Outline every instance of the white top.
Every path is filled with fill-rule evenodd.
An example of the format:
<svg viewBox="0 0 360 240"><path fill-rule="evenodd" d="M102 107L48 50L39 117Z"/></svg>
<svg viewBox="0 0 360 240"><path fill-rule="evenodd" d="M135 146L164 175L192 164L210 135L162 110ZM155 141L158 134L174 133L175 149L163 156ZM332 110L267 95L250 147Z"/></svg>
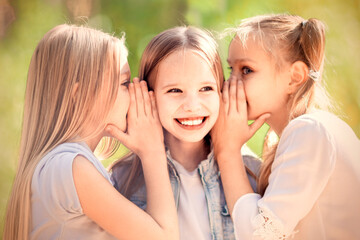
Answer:
<svg viewBox="0 0 360 240"><path fill-rule="evenodd" d="M284 130L279 143L269 180L269 185L263 197L255 193L242 196L236 203L232 215L235 227L235 232L237 239L288 239L283 236L292 236L296 239L336 240L343 239L351 240L360 238L360 142L350 127L344 122L332 114L322 111L318 111L313 113L304 115L290 122Z"/></svg>
<svg viewBox="0 0 360 240"><path fill-rule="evenodd" d="M178 218L180 234L180 239L183 240L195 239L198 240L210 240L211 238L210 225L207 206L204 188L201 182L200 176L198 172L198 168L191 172L187 171L179 162L173 161L180 178L180 191L178 209Z"/></svg>
<svg viewBox="0 0 360 240"><path fill-rule="evenodd" d="M86 144L82 143L65 143L56 147L43 157L38 164L33 175L31 188L32 194L31 198L32 208L32 226L30 239L43 240L55 239L60 240L77 239L96 240L100 239L105 240L116 239L106 232L83 213L74 184L72 168L73 160L77 155L81 155L88 159L105 178L110 182L110 178L106 170L93 154Z"/></svg>

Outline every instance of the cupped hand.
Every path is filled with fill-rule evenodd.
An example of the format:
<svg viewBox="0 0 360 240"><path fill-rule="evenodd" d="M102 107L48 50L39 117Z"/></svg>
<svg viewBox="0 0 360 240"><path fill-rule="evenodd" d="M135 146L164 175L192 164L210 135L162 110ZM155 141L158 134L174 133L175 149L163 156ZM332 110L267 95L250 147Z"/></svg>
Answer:
<svg viewBox="0 0 360 240"><path fill-rule="evenodd" d="M140 82L138 78L134 78L133 83L129 83L130 104L127 119L127 129L126 134L114 125L108 125L105 130L112 136L116 138L128 148L142 159L143 155L149 153L157 151L164 151L164 140L162 128L158 115L154 94L153 91L149 92L145 81Z"/></svg>
<svg viewBox="0 0 360 240"><path fill-rule="evenodd" d="M229 81L225 81L222 92L222 96L220 106L219 116L216 123L211 132L212 139L214 147L215 155L225 151L230 152L234 151L238 154L241 150L241 148L254 134L263 124L270 114L264 114L259 117L250 125L248 125L247 109L247 105L243 82L235 77L230 77Z"/></svg>

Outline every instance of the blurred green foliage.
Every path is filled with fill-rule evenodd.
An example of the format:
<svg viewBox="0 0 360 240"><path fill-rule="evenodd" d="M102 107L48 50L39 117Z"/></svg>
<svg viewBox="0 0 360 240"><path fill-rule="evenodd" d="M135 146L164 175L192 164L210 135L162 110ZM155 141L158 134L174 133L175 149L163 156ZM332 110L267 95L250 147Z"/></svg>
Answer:
<svg viewBox="0 0 360 240"><path fill-rule="evenodd" d="M360 134L360 83L358 79L360 72L358 64L360 60L360 0L305 0L301 1L273 0L262 0L258 1L246 0L125 0L118 1L114 0L31 0L27 1L11 0L8 1L14 9L16 19L12 22L5 35L0 40L0 143L2 147L0 154L0 235L2 235L4 214L7 200L15 173L20 137L23 103L28 65L35 46L41 38L49 29L58 24L81 22L113 34L119 36L125 31L129 53L129 63L131 67L133 76L137 75L138 63L143 50L150 39L161 31L174 26L189 24L220 32L225 28L234 26L243 18L265 13L288 13L300 15L306 18L315 17L325 21L328 27L326 51L327 56L325 76L330 93L340 106L341 116L353 129L359 138ZM265 125L248 143L255 153L261 154L263 137L268 129ZM219 42L219 49L227 78L229 74L226 68L226 58L229 39L225 39ZM88 18L76 18L76 14L82 11L88 14ZM105 160L104 165L111 164L112 159ZM121 148L119 155L126 152L126 148ZM0 1L0 8L6 1Z"/></svg>

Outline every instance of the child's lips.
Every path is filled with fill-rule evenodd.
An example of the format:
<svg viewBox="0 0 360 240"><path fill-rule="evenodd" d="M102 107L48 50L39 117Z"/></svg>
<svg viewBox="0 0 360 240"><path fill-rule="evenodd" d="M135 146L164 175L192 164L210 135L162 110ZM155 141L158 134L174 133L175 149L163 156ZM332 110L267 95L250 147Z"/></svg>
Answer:
<svg viewBox="0 0 360 240"><path fill-rule="evenodd" d="M182 127L188 129L196 129L202 127L207 118L208 117L193 117L191 118L176 118L175 121Z"/></svg>

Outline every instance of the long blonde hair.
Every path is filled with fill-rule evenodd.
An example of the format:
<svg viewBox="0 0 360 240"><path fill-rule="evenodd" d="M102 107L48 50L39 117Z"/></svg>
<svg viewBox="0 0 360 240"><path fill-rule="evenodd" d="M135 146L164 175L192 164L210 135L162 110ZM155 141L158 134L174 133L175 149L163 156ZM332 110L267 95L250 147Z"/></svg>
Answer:
<svg viewBox="0 0 360 240"><path fill-rule="evenodd" d="M41 158L48 152L59 144L70 141L81 141L99 134L105 126L98 123L103 123L116 98L119 85L120 73L120 54L127 54L123 39L116 38L97 30L86 27L69 25L59 25L50 30L42 39L37 46L31 60L27 80L19 162L11 194L8 203L3 240L19 239L24 240L29 239L32 215L31 208L31 184L34 171ZM102 101L100 105L109 107L96 107L97 102ZM89 131L86 126L97 126ZM79 138L80 133L83 138Z"/></svg>
<svg viewBox="0 0 360 240"><path fill-rule="evenodd" d="M209 65L217 82L219 91L221 90L224 80L224 78L220 56L217 51L217 44L210 32L194 27L175 27L162 32L153 38L149 43L143 53L140 64L139 77L147 82L149 89L154 89L156 78L157 69L161 61L174 52L185 49L193 51L200 55ZM125 165L130 165L130 169L126 172L127 176L122 176L127 181L120 186L117 186L122 194L129 198L138 188L144 184L140 159L135 154L129 154L111 168L118 167ZM210 146L210 136L208 135L205 139Z"/></svg>
<svg viewBox="0 0 360 240"><path fill-rule="evenodd" d="M245 45L248 38L252 38L275 60L276 64L275 69L280 69L283 62L293 63L300 60L306 64L310 72L315 73L309 76L307 80L289 100L290 112L288 121L293 119L308 112L313 108L317 108L329 110L332 105L331 101L321 83L325 54L325 25L320 21L313 18L306 20L298 16L283 14L278 14L274 15L265 15L244 19L239 26L231 30L240 38L241 42ZM260 170L260 175L258 179L258 192L263 195L268 185L268 181L277 148L277 143L271 147L264 147L265 150L263 156L264 161ZM267 146L267 140L263 145Z"/></svg>

